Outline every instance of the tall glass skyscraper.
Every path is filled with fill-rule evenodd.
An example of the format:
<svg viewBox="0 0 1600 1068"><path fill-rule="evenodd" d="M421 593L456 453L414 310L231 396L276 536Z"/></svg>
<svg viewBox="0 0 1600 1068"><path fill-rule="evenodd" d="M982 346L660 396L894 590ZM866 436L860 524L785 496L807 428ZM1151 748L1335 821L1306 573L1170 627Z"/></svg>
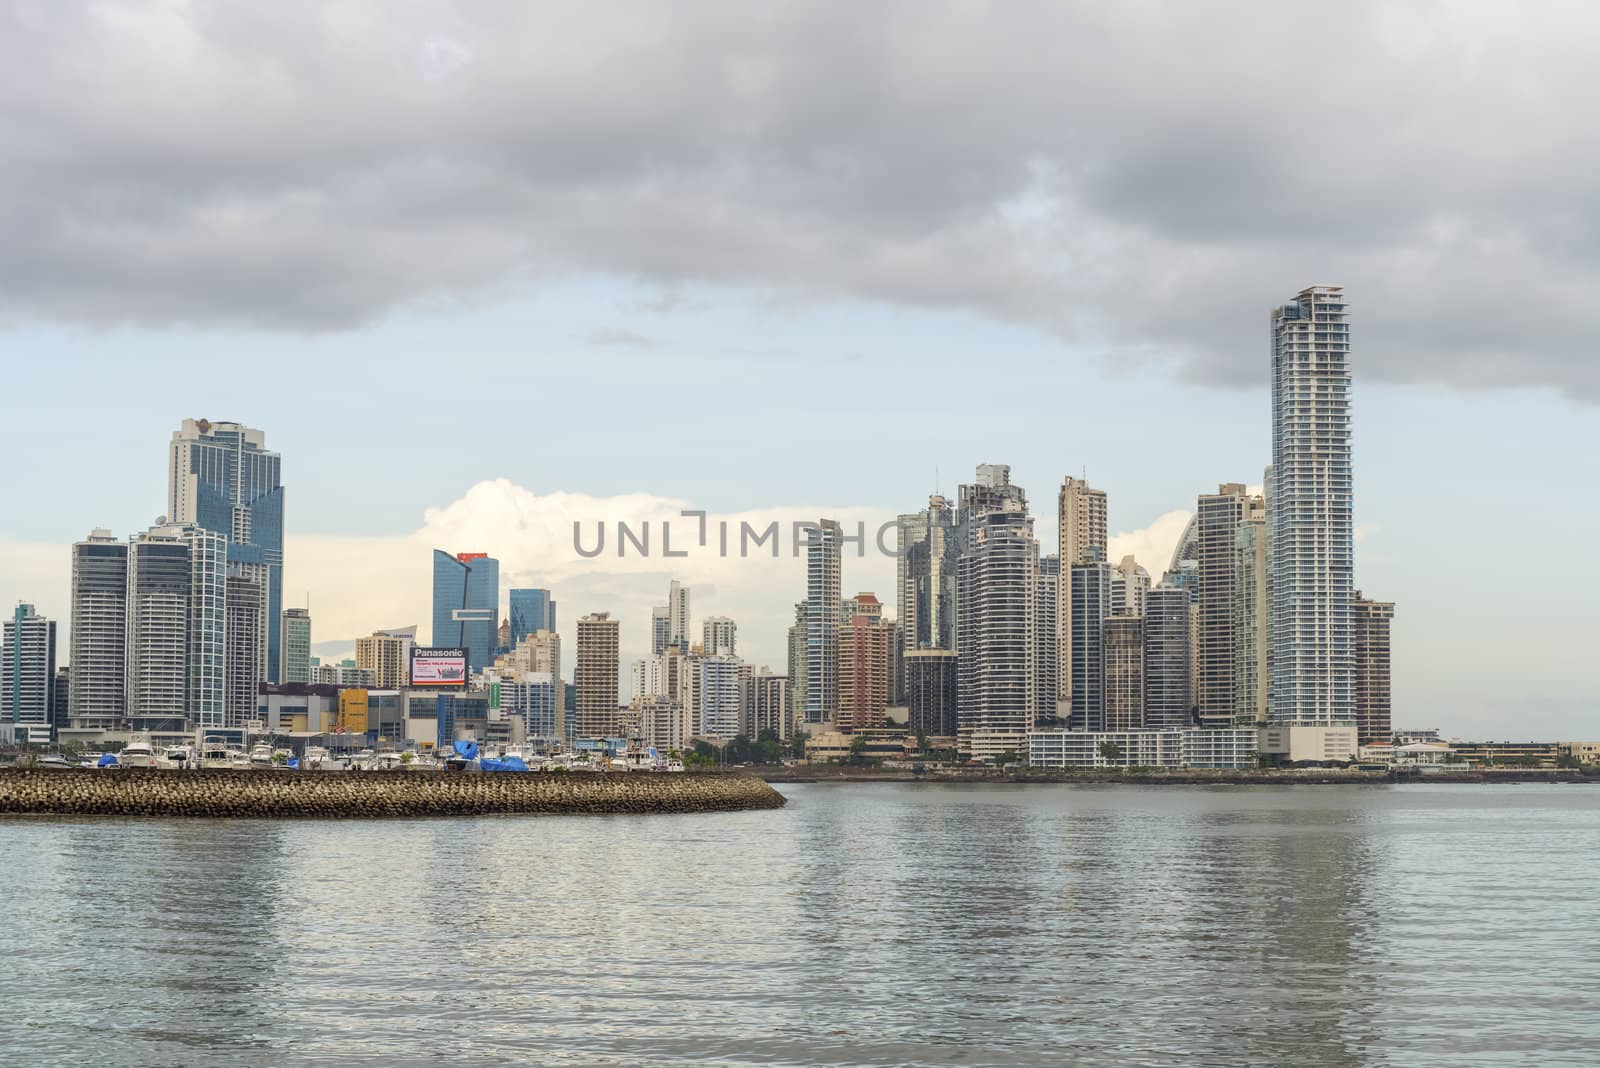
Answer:
<svg viewBox="0 0 1600 1068"><path fill-rule="evenodd" d="M825 518L807 531L807 586L805 639L806 657L806 681L804 693L804 721L809 724L834 722L838 707L837 675L840 621L842 613L841 592L842 530L837 521Z"/></svg>
<svg viewBox="0 0 1600 1068"><path fill-rule="evenodd" d="M265 642L261 657L268 681L280 682L284 506L279 454L265 450L264 432L236 423L185 419L170 442L168 516L171 524L191 524L227 538L227 561L230 573L256 578L265 589L262 626Z"/></svg>
<svg viewBox="0 0 1600 1068"><path fill-rule="evenodd" d="M464 647L467 651L469 673L481 671L489 665L496 642L499 581L498 560L481 553L450 553L436 549L434 553L432 641L435 646Z"/></svg>
<svg viewBox="0 0 1600 1068"><path fill-rule="evenodd" d="M1269 552L1270 656L1269 717L1273 724L1347 726L1355 722L1352 628L1353 544L1349 327L1343 289L1338 286L1312 286L1272 312L1272 471L1268 504Z"/></svg>
<svg viewBox="0 0 1600 1068"><path fill-rule="evenodd" d="M509 610L510 642L513 648L520 644L525 637L540 630L556 632L556 602L552 599L550 590L542 588L525 588L509 590Z"/></svg>

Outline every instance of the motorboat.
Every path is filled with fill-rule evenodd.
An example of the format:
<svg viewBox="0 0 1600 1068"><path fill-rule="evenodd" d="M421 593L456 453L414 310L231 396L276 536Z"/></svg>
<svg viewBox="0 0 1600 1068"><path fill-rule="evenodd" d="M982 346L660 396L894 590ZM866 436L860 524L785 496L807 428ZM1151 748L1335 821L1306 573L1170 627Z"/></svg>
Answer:
<svg viewBox="0 0 1600 1068"><path fill-rule="evenodd" d="M406 763L403 759L401 753L391 750L376 753L370 762L367 770L382 771L393 771L404 770Z"/></svg>
<svg viewBox="0 0 1600 1068"><path fill-rule="evenodd" d="M34 768L57 770L74 768L73 764L61 753L49 753L38 756L34 762Z"/></svg>
<svg viewBox="0 0 1600 1068"><path fill-rule="evenodd" d="M274 750L272 746L265 742L259 742L250 748L248 757L249 767L258 770L270 770L273 765Z"/></svg>
<svg viewBox="0 0 1600 1068"><path fill-rule="evenodd" d="M325 770L344 770L344 766L334 760L329 750L323 747L315 746L306 746L300 765L302 770L320 771Z"/></svg>
<svg viewBox="0 0 1600 1068"><path fill-rule="evenodd" d="M222 740L213 738L206 738L201 745L198 766L202 769L230 769L235 766L232 759L234 754Z"/></svg>
<svg viewBox="0 0 1600 1068"><path fill-rule="evenodd" d="M232 770L251 770L252 764L249 755L239 746L229 746L227 750L229 766Z"/></svg>
<svg viewBox="0 0 1600 1068"><path fill-rule="evenodd" d="M118 755L118 767L140 769L155 768L159 766L161 753L146 740L134 737Z"/></svg>
<svg viewBox="0 0 1600 1068"><path fill-rule="evenodd" d="M185 744L166 748L162 753L156 766L163 769L174 770L180 770L196 766L194 746Z"/></svg>

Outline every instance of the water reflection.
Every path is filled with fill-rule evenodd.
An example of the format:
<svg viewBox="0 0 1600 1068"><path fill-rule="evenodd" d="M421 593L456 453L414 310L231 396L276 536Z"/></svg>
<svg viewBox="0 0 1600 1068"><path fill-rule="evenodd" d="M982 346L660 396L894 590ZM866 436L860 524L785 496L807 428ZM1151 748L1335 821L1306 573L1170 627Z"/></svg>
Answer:
<svg viewBox="0 0 1600 1068"><path fill-rule="evenodd" d="M1600 1050L1589 1007L1600 990L1600 966L1580 937L1600 916L1589 873L1600 856L1595 794L1537 788L1352 790L961 787L930 785L793 787L784 812L653 818L510 818L382 823L14 821L0 823L0 899L13 905L0 992L13 1010L0 1027L10 1061L52 1061L90 1047L99 1063L290 1063L368 1058L391 1063L471 1057L491 1063L1006 1064L1456 1064L1476 1059L1594 1063Z"/></svg>

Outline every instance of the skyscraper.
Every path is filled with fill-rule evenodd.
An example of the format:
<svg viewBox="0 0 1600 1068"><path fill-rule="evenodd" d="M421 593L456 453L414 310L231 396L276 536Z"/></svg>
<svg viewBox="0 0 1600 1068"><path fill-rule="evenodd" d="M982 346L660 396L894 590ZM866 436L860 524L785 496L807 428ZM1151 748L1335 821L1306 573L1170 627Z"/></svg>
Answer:
<svg viewBox="0 0 1600 1068"><path fill-rule="evenodd" d="M1350 354L1347 306L1341 286L1311 286L1272 312L1272 475L1267 512L1270 561L1270 657L1269 718L1274 724L1348 726L1355 720L1352 644L1353 524L1350 419Z"/></svg>
<svg viewBox="0 0 1600 1068"><path fill-rule="evenodd" d="M226 579L226 621L224 722L230 728L241 728L246 721L256 718L258 687L264 678L260 656L261 640L260 628L265 592L256 578L242 574L229 574Z"/></svg>
<svg viewBox="0 0 1600 1068"><path fill-rule="evenodd" d="M943 649L909 650L905 655L907 686L908 729L913 736L956 738L958 731L958 655L956 651Z"/></svg>
<svg viewBox="0 0 1600 1068"><path fill-rule="evenodd" d="M944 496L931 495L926 510L899 515L896 522L897 570L897 612L904 649L935 648L954 650L957 588L957 548L954 510Z"/></svg>
<svg viewBox="0 0 1600 1068"><path fill-rule="evenodd" d="M0 721L29 729L30 740L41 740L37 735L50 736L53 730L65 725L55 721L54 687L56 680L56 623L37 613L33 605L22 603L16 606L10 618L0 628Z"/></svg>
<svg viewBox="0 0 1600 1068"><path fill-rule="evenodd" d="M1252 508L1239 525L1235 534L1232 608L1234 671L1233 696L1237 722L1241 724L1265 723L1267 715L1268 664L1267 589L1267 540L1264 508Z"/></svg>
<svg viewBox="0 0 1600 1068"><path fill-rule="evenodd" d="M1102 560L1090 560L1072 566L1069 580L1070 602L1066 613L1071 615L1069 663L1071 682L1071 695L1069 701L1069 726L1074 730L1105 731L1104 653L1104 623L1110 606L1112 568Z"/></svg>
<svg viewBox="0 0 1600 1068"><path fill-rule="evenodd" d="M1359 745L1388 740L1393 736L1391 701L1391 628L1395 605L1391 602L1368 601L1356 590L1352 599L1353 622L1354 700Z"/></svg>
<svg viewBox="0 0 1600 1068"><path fill-rule="evenodd" d="M653 654L658 656L666 650L671 641L671 628L670 611L668 606L663 605L653 607L651 617L651 645Z"/></svg>
<svg viewBox="0 0 1600 1068"><path fill-rule="evenodd" d="M1138 731L1146 728L1144 667L1145 659L1143 623L1142 618L1127 616L1110 616L1103 621L1104 701L1104 729L1108 731Z"/></svg>
<svg viewBox="0 0 1600 1068"><path fill-rule="evenodd" d="M1151 585L1149 573L1130 555L1125 555L1113 569L1111 576L1112 586L1110 607L1112 615L1142 618L1145 611L1145 598Z"/></svg>
<svg viewBox="0 0 1600 1068"><path fill-rule="evenodd" d="M279 673L279 680L288 683L309 683L309 667L311 636L311 620L308 609L290 608L284 610L282 624L283 661Z"/></svg>
<svg viewBox="0 0 1600 1068"><path fill-rule="evenodd" d="M961 513L959 519L961 550L958 566L958 709L960 734L966 738L974 731L1022 734L1034 724L1037 708L1038 665L1035 629L1039 555L1023 489L1009 482L1009 468L1004 465L979 465L975 484L960 486Z"/></svg>
<svg viewBox="0 0 1600 1068"><path fill-rule="evenodd" d="M841 554L842 530L836 521L824 518L807 532L807 569L806 674L804 717L807 724L832 723L836 718L838 694L837 676L839 631L841 619Z"/></svg>
<svg viewBox="0 0 1600 1068"><path fill-rule="evenodd" d="M870 607L862 602L877 600L873 595L863 593L854 598L858 610L841 627L839 635L839 689L836 726L846 732L883 727L891 690L890 672L892 659L891 650L894 628L882 618L881 605L875 614L859 610Z"/></svg>
<svg viewBox="0 0 1600 1068"><path fill-rule="evenodd" d="M268 681L277 682L281 656L281 630L284 506L279 454L265 450L264 432L232 422L184 419L179 430L173 432L169 452L168 522L179 525L192 524L220 535L227 541L227 564L237 575L248 571L261 582L265 596L262 612L265 628L263 659Z"/></svg>
<svg viewBox="0 0 1600 1068"><path fill-rule="evenodd" d="M694 736L711 739L730 739L738 734L741 715L741 661L732 656L711 655L698 658L698 685L694 688L698 706Z"/></svg>
<svg viewBox="0 0 1600 1068"><path fill-rule="evenodd" d="M72 677L68 706L70 722L74 728L116 730L126 726L128 599L128 544L118 542L107 529L96 529L83 541L73 545L72 569L70 657Z"/></svg>
<svg viewBox="0 0 1600 1068"><path fill-rule="evenodd" d="M135 537L129 546L127 639L128 657L128 714L130 728L139 732L181 733L187 727L189 690L188 683L191 652L191 561L189 541L179 528L159 526ZM221 679L226 668L219 663L216 678Z"/></svg>
<svg viewBox="0 0 1600 1068"><path fill-rule="evenodd" d="M703 620L703 637L702 646L705 656L719 655L736 656L736 638L737 626L733 619L723 616L713 616Z"/></svg>
<svg viewBox="0 0 1600 1068"><path fill-rule="evenodd" d="M1147 594L1144 626L1145 686L1144 712L1146 729L1154 730L1180 729L1191 725L1190 645L1191 635L1191 595L1188 589L1164 583L1151 589Z"/></svg>
<svg viewBox="0 0 1600 1068"><path fill-rule="evenodd" d="M1196 517L1199 555L1197 689L1200 726L1212 728L1231 727L1243 701L1236 700L1235 685L1235 540L1240 524L1262 507L1261 498L1249 496L1243 483L1221 484L1217 493L1199 495Z"/></svg>
<svg viewBox="0 0 1600 1068"><path fill-rule="evenodd" d="M797 724L805 720L805 691L808 670L806 656L807 651L808 605L806 601L800 601L794 605L794 621L787 631L787 656L788 676L790 680L789 693L791 723Z"/></svg>
<svg viewBox="0 0 1600 1068"><path fill-rule="evenodd" d="M509 591L509 604L510 646L519 645L528 635L540 630L556 631L556 602L552 599L550 590L542 588L517 588Z"/></svg>
<svg viewBox="0 0 1600 1068"><path fill-rule="evenodd" d="M357 639L355 660L358 668L372 673L375 689L397 689L409 685L410 651L415 643L416 625L407 627L376 631L370 636Z"/></svg>
<svg viewBox="0 0 1600 1068"><path fill-rule="evenodd" d="M681 650L688 651L690 643L690 589L676 580L672 580L669 585L668 607L669 642L677 645Z"/></svg>
<svg viewBox="0 0 1600 1068"><path fill-rule="evenodd" d="M1070 598L1071 567L1081 564L1107 560L1107 499L1104 491L1091 488L1086 481L1067 476L1058 493L1058 549L1061 560L1057 596L1058 612L1058 662L1062 665L1070 665L1072 653ZM1062 670L1057 699L1062 706L1070 705L1072 682L1071 672Z"/></svg>
<svg viewBox="0 0 1600 1068"><path fill-rule="evenodd" d="M583 739L614 736L618 725L619 657L619 621L610 618L609 613L602 612L583 616L578 620L577 651L574 680L576 687L575 735Z"/></svg>
<svg viewBox="0 0 1600 1068"><path fill-rule="evenodd" d="M763 666L745 684L745 700L740 732L753 739L758 738L762 732L771 730L776 733L780 741L788 741L792 736L788 678L783 675L775 675Z"/></svg>
<svg viewBox="0 0 1600 1068"><path fill-rule="evenodd" d="M1059 638L1059 594L1061 587L1061 557L1053 554L1041 558L1036 588L1034 637L1036 648L1036 722L1055 720L1060 716L1059 696L1061 689L1061 668Z"/></svg>
<svg viewBox="0 0 1600 1068"><path fill-rule="evenodd" d="M497 637L499 586L499 561L481 552L451 554L440 550L434 550L432 641L434 646L466 648L469 673L480 672L491 663Z"/></svg>

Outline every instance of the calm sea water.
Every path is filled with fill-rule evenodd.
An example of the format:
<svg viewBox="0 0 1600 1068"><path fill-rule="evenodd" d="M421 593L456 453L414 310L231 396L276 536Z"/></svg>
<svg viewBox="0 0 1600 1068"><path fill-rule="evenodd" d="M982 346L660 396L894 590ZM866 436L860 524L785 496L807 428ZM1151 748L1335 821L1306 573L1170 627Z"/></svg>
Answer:
<svg viewBox="0 0 1600 1068"><path fill-rule="evenodd" d="M7 1064L161 1064L444 1063L892 1065L915 1064L1462 1065L1600 1064L1600 790L1581 786L1200 788L819 785L781 787L792 801L782 812L665 817L522 817L422 822L1 821L0 1060Z"/></svg>

